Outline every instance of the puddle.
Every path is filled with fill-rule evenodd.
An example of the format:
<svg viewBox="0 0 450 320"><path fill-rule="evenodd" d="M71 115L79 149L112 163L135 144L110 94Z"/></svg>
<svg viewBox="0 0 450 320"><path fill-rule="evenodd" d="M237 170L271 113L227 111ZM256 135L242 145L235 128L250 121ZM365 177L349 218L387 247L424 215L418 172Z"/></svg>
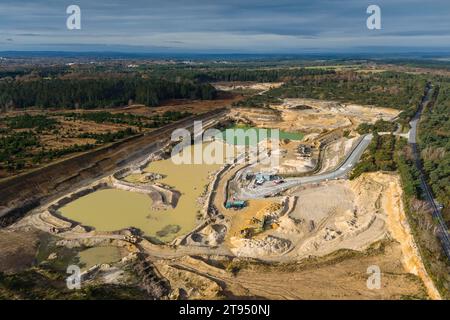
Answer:
<svg viewBox="0 0 450 320"><path fill-rule="evenodd" d="M66 272L68 265L78 265L83 271L97 264L111 263L119 261L125 255L122 255L123 249L111 246L94 247L85 249L83 248L70 248L56 245L58 239L49 235L44 235L40 237L40 243L36 257L36 265L44 265L56 271Z"/></svg>
<svg viewBox="0 0 450 320"><path fill-rule="evenodd" d="M90 268L95 265L112 263L120 261L122 257L122 255L119 248L111 246L107 246L103 247L95 247L89 248L79 252L78 256L79 260L82 270L86 270Z"/></svg>

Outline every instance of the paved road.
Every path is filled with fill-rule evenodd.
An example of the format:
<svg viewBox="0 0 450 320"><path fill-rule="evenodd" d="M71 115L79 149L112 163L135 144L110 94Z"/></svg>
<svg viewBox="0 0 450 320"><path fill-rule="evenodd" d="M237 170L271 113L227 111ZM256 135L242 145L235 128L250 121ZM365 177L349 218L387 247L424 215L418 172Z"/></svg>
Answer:
<svg viewBox="0 0 450 320"><path fill-rule="evenodd" d="M373 136L372 134L366 134L360 141L341 165L333 171L321 174L311 176L295 178L287 178L284 183L277 185L272 182L267 182L263 185L258 187L251 187L241 190L239 197L240 199L245 200L265 197L276 194L290 188L304 184L317 183L323 181L337 179L346 176L356 164L369 144Z"/></svg>
<svg viewBox="0 0 450 320"><path fill-rule="evenodd" d="M420 173L421 189L423 190L426 200L432 209L433 213L432 214L433 218L438 222L438 236L441 241L442 246L444 251L450 261L450 239L447 226L443 218L441 213L441 209L437 207L432 194L431 189L426 181L424 173L420 156L420 150L417 144L417 133L418 129L417 127L424 107L429 101L428 97L431 90L429 90L427 96L421 104L416 114L413 118L410 123L411 128L408 142L410 143L413 150L415 164Z"/></svg>

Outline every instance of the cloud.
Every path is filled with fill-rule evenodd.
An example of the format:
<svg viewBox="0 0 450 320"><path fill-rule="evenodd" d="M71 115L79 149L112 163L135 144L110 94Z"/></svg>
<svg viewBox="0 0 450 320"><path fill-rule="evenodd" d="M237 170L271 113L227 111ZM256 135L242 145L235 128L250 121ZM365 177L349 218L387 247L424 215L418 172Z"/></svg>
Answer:
<svg viewBox="0 0 450 320"><path fill-rule="evenodd" d="M420 46L417 40L426 41L429 46L440 45L449 39L450 21L447 14L450 10L450 1L438 0L425 4L418 0L378 0L382 13L382 31L369 31L366 27L366 8L373 1L365 0L245 0L96 0L77 0L82 16L82 30L70 31L66 29L66 3L56 0L2 0L0 7L0 31L5 37L14 38L14 44L10 44L4 49L43 48L45 44L52 48L76 46L96 48L100 45L115 48L146 48L150 51L159 48L191 51L228 50L243 52L278 51L282 52L317 49L346 48L350 51L353 47L377 45L391 45L396 42L400 45L411 46Z"/></svg>

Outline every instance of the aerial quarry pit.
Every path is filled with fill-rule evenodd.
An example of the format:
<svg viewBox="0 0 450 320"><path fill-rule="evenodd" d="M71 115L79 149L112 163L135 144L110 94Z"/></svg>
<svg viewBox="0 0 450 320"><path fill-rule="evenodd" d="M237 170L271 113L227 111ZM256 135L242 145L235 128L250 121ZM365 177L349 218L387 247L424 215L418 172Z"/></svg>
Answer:
<svg viewBox="0 0 450 320"><path fill-rule="evenodd" d="M350 156L359 152L365 138L355 131L360 123L373 123L380 119L390 121L398 115L398 110L307 99L284 99L283 103L262 109L233 106L219 122L254 128L278 129L296 136L280 138L279 149L280 163L276 166L254 163L202 164L175 164L169 156L174 144L167 141L163 147L136 160L112 174L86 181L75 189L35 208L23 218L0 231L0 244L10 261L0 258L3 271L25 267L33 259L32 248L37 247L43 262L56 264L65 261L77 261L83 265L83 279L94 283L127 284L137 280L130 274L130 265L141 275L148 273L142 286L156 299L213 299L236 298L287 299L400 299L404 298L441 299L425 268L409 227L402 204L402 190L397 173L376 172L365 173L353 180L348 180L348 171L354 163L346 164ZM377 291L367 288L367 268L376 265L382 272L382 286ZM251 90L267 90L281 84L252 85ZM346 168L335 178L304 180L337 172ZM224 141L216 139L202 144L202 151L211 144L225 145ZM42 252L42 237L52 244L50 251ZM193 152L194 146L188 146L183 152ZM238 85L231 89L247 89Z"/></svg>

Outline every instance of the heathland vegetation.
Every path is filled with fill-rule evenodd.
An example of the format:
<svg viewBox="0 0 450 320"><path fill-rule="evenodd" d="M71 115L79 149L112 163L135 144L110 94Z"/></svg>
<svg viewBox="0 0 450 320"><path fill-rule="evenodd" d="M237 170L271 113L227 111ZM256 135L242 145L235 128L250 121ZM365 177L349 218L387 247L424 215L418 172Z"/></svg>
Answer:
<svg viewBox="0 0 450 320"><path fill-rule="evenodd" d="M168 111L150 116L137 115L126 113L114 113L103 111L96 112L72 112L30 115L26 113L22 115L0 118L0 171L5 170L11 174L30 166L47 162L73 153L87 151L100 145L117 141L137 134L143 129L157 128L191 115L189 112L175 111ZM56 141L70 139L76 142L69 145L63 145L59 147L46 145L50 137L55 137ZM95 124L112 125L112 129L105 132L95 132ZM92 127L87 131L76 127L83 122L87 128ZM68 122L73 122L73 126L67 126ZM119 126L115 131L114 126Z"/></svg>
<svg viewBox="0 0 450 320"><path fill-rule="evenodd" d="M156 114L150 117L137 115L129 113L114 113L103 111L98 112L80 113L78 112L64 113L64 120L74 121L78 120L87 121L91 121L100 124L104 123L121 124L125 124L131 126L135 126L139 128L157 128L173 121L177 121L192 114L188 112L176 111L166 111L161 114Z"/></svg>

